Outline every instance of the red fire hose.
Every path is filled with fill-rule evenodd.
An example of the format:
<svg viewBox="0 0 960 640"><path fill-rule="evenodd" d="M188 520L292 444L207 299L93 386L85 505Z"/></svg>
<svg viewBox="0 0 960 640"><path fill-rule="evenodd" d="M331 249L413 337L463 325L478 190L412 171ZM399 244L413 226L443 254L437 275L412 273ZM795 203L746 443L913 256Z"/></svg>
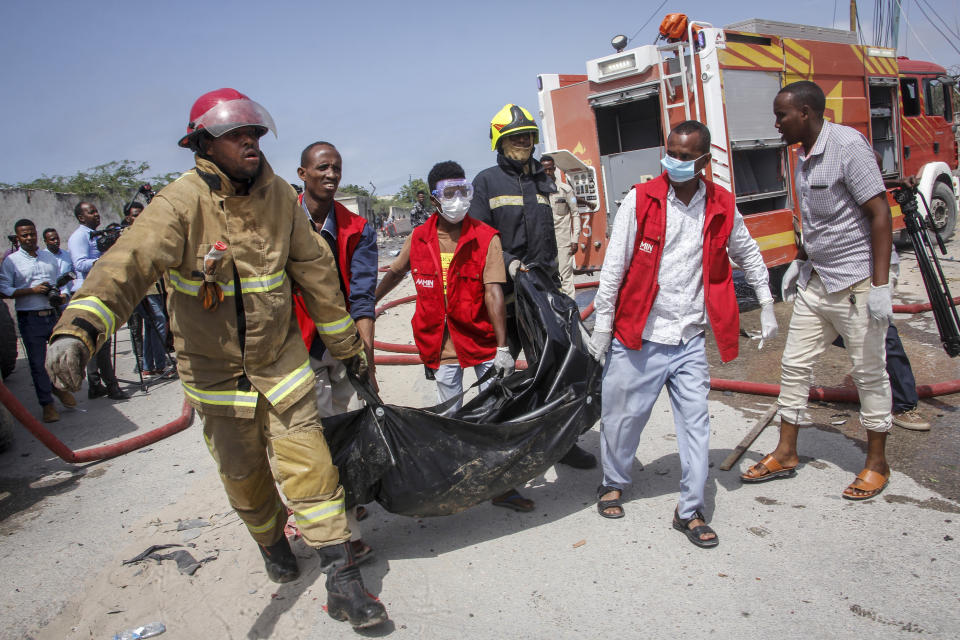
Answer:
<svg viewBox="0 0 960 640"><path fill-rule="evenodd" d="M711 378L710 385L711 390L737 392L746 394L777 397L780 391L779 385L717 378ZM375 355L375 364L395 365L422 364L416 346L374 341L374 348L387 352L415 355ZM840 388L810 387L809 400L849 403L859 403L859 399L855 388ZM916 387L919 398L927 398L960 392L960 379L938 383L920 385ZM893 305L893 312L898 313L919 313L932 310L930 303L917 303L906 305ZM388 302L375 310L378 316L388 309L416 300L416 296L412 295ZM595 311L593 301L580 312L583 321ZM577 289L598 287L598 281L575 283ZM518 360L517 369L526 368L526 363ZM954 304L960 304L960 297L954 299Z"/></svg>
<svg viewBox="0 0 960 640"><path fill-rule="evenodd" d="M69 463L82 463L108 459L122 455L151 444L186 429L193 422L193 409L185 400L180 417L171 422L145 433L112 444L76 451L72 450L47 429L19 402L5 385L0 382L0 401L27 429L37 439L60 458Z"/></svg>

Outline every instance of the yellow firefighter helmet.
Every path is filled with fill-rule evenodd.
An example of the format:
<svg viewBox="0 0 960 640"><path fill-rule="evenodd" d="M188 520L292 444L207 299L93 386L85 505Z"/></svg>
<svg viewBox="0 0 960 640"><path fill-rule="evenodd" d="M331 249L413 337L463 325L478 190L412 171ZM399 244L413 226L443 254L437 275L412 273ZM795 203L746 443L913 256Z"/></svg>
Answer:
<svg viewBox="0 0 960 640"><path fill-rule="evenodd" d="M495 151L501 137L522 132L530 132L533 136L534 144L539 143L539 130L529 111L512 103L508 103L491 119L490 127L491 149Z"/></svg>

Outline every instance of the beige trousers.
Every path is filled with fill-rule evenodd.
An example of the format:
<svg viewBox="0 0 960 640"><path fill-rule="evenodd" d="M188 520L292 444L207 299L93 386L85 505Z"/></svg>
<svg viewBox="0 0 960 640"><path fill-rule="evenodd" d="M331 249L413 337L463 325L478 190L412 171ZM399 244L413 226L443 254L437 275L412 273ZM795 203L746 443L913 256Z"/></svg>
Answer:
<svg viewBox="0 0 960 640"><path fill-rule="evenodd" d="M851 374L858 391L860 402L860 419L865 429L884 433L892 428L891 391L885 367L885 339L887 327L870 322L867 306L870 283L869 278L836 293L828 293L815 271L803 291L798 289L781 364L781 389L778 401L780 419L802 426L811 424L806 409L813 367L819 357L838 335L842 336L853 367Z"/></svg>
<svg viewBox="0 0 960 640"><path fill-rule="evenodd" d="M575 256L569 253L569 237L561 239L557 237L558 249L558 269L561 282L561 291L570 298L575 299L574 275L573 272L575 260ZM567 244L560 244L562 239Z"/></svg>
<svg viewBox="0 0 960 640"><path fill-rule="evenodd" d="M308 393L284 413L278 414L264 397L260 395L254 418L247 419L200 414L203 421L205 442L218 466L219 473L231 505L246 525L251 535L258 544L269 546L281 539L288 514L277 490L277 483L294 514L297 525L306 543L314 548L345 542L350 536L344 511L344 493L320 424L315 397Z"/></svg>

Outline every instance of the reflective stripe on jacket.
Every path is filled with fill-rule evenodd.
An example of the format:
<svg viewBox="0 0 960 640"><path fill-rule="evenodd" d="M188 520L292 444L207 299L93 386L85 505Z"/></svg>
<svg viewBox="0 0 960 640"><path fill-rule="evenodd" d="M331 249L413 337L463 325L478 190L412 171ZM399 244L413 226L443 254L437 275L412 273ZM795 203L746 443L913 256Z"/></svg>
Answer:
<svg viewBox="0 0 960 640"><path fill-rule="evenodd" d="M414 338L424 364L433 369L438 368L442 349L445 327L449 330L460 366L468 367L492 360L496 354L497 343L493 327L485 307L483 275L489 243L498 232L490 226L472 219L469 215L464 217L456 250L447 271L445 297L437 231L438 214L413 230L410 249L411 274L417 290L416 308L412 322Z"/></svg>
<svg viewBox="0 0 960 640"><path fill-rule="evenodd" d="M635 186L637 201L636 207L637 231L633 254L617 298L613 324L615 337L627 348L638 350L642 347L642 334L659 288L657 282L666 228L666 202L669 185L664 173L657 178ZM704 299L710 324L723 362L733 360L738 355L739 327L739 313L732 278L732 271L726 248L733 224L735 208L735 198L731 193L709 181L703 180L706 187L705 216L703 226L703 261Z"/></svg>
<svg viewBox="0 0 960 640"><path fill-rule="evenodd" d="M363 345L345 306L330 248L316 242L291 187L274 173L264 158L261 171L246 196L238 196L231 182L213 163L197 156L195 168L161 190L139 218L97 262L53 332L52 339L65 334L78 336L93 353L118 328L117 318L128 318L137 302L162 274L169 292L168 305L180 376L188 402L210 414L253 417L257 394L262 394L280 413L312 390L314 383L305 348L291 310L291 286L295 282L303 292L304 303L328 349L336 358L345 359L361 351ZM214 273L225 298L214 311L202 308L203 258L218 240L229 245Z"/></svg>

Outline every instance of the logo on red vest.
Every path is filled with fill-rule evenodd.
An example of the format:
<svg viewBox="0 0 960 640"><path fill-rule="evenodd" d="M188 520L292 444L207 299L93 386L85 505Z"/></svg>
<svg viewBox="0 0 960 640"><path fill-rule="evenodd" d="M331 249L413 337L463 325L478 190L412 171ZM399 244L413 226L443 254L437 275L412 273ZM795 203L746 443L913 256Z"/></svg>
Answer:
<svg viewBox="0 0 960 640"><path fill-rule="evenodd" d="M434 287L435 279L427 279L423 277L417 277L414 281L416 286L431 289Z"/></svg>
<svg viewBox="0 0 960 640"><path fill-rule="evenodd" d="M653 244L648 241L642 241L639 246L639 250L650 254L653 250Z"/></svg>

